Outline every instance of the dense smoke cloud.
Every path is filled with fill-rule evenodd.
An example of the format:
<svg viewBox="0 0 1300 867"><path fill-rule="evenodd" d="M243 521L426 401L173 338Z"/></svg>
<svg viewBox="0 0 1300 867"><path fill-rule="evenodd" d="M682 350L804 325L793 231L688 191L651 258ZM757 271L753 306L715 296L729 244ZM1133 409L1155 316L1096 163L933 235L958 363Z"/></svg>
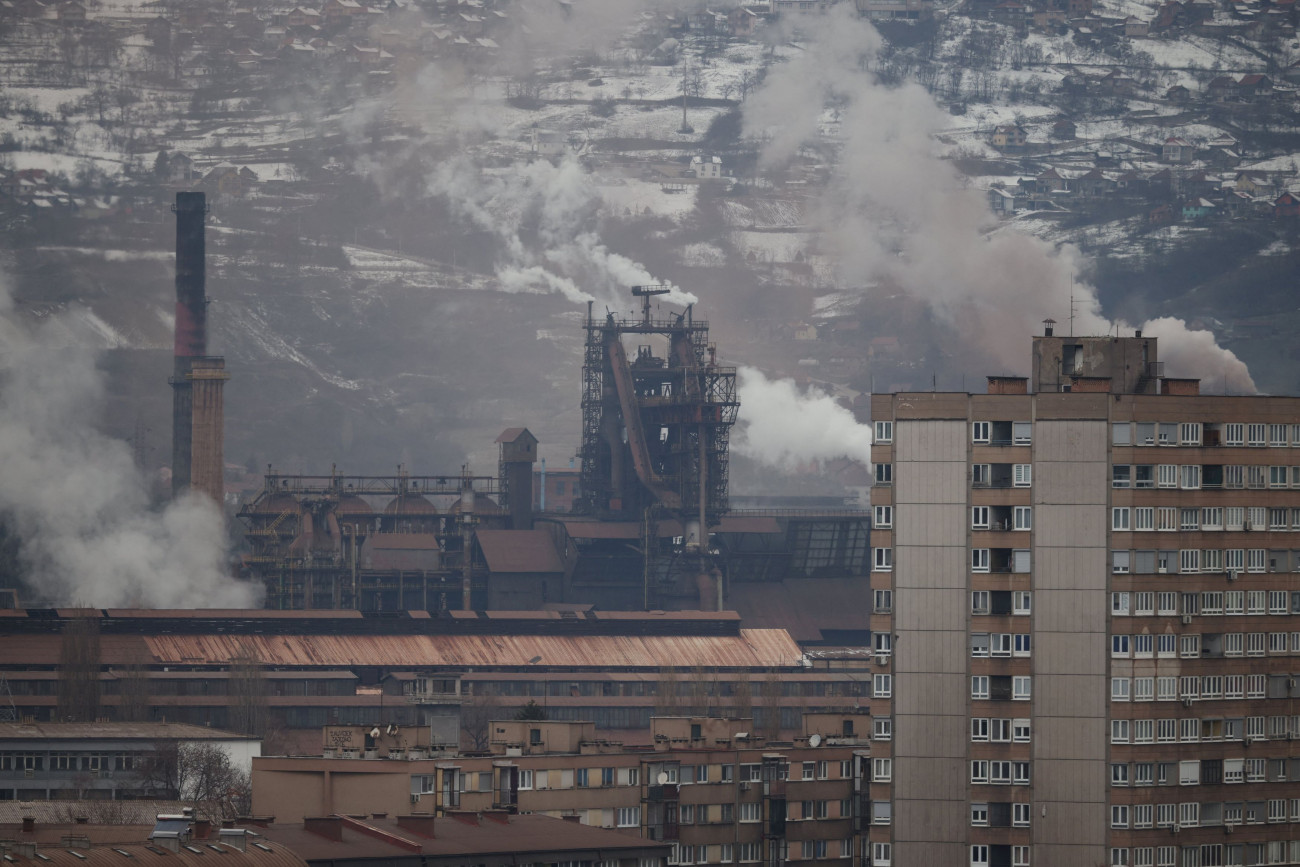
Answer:
<svg viewBox="0 0 1300 867"><path fill-rule="evenodd" d="M732 445L736 452L765 464L787 470L796 470L809 462L847 457L869 465L872 435L869 427L856 421L852 412L838 403L829 395L813 389L802 393L791 379L770 380L759 371L750 367L740 367L738 373L741 406L738 431Z"/></svg>
<svg viewBox="0 0 1300 867"><path fill-rule="evenodd" d="M30 328L18 321L7 289L0 284L0 510L23 541L22 555L30 569L34 594L59 604L80 603L98 607L250 607L258 602L253 589L226 575L222 517L216 505L195 493L157 512L149 508L146 486L125 443L101 435L94 427L105 394L92 349L58 320Z"/></svg>
<svg viewBox="0 0 1300 867"><path fill-rule="evenodd" d="M970 335L1008 371L1024 371L1028 358L1024 343L1046 317L1066 321L1074 297L1074 334L1110 334L1117 325L1102 316L1094 287L1073 280L1081 265L1078 252L998 226L979 191L963 189L955 167L936 156L934 134L946 127L945 115L918 84L884 87L869 70L882 42L877 32L842 5L833 14L799 20L803 52L771 70L762 88L744 105L745 131L768 138L761 157L769 168L790 161L801 147L815 143L826 106L840 110L842 147L837 169L815 216L824 233L826 249L837 259L842 281L850 287L888 279L929 304L941 318ZM1223 379L1232 392L1254 392L1255 386L1245 365L1207 333L1190 331L1182 320L1166 318L1139 327L1162 338L1160 350L1168 374Z"/></svg>
<svg viewBox="0 0 1300 867"><path fill-rule="evenodd" d="M515 163L503 169L483 169L463 157L441 163L428 178L429 193L445 197L454 216L496 236L500 249L496 274L500 288L509 292L558 292L577 304L592 300L626 304L626 287L660 283L645 267L626 256L611 251L599 240L599 195L589 174L571 157L556 165L544 160ZM674 304L690 304L698 300L692 294L674 287L665 299Z"/></svg>

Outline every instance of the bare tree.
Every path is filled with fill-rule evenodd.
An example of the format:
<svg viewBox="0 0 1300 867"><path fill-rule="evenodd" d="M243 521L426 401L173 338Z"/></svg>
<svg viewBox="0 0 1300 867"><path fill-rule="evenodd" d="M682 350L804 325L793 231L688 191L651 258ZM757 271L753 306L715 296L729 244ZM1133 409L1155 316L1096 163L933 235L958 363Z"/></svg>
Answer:
<svg viewBox="0 0 1300 867"><path fill-rule="evenodd" d="M461 706L460 720L461 738L463 746L470 751L483 751L488 749L490 741L490 724L492 720L501 718L501 710L498 697L492 694L476 694L470 696Z"/></svg>
<svg viewBox="0 0 1300 867"><path fill-rule="evenodd" d="M677 672L670 666L660 667L655 704L655 712L659 715L670 715L676 711L679 705L678 684Z"/></svg>
<svg viewBox="0 0 1300 867"><path fill-rule="evenodd" d="M251 787L248 774L234 765L225 749L216 744L208 742L177 743L171 740L154 743L154 748L137 767L137 774L142 784L159 797L183 802L200 814L215 820L224 820L247 814L251 809Z"/></svg>
<svg viewBox="0 0 1300 867"><path fill-rule="evenodd" d="M781 721L781 703L782 683L778 672L774 669L770 669L765 676L762 688L762 697L764 713L764 735L769 740L776 740L780 737Z"/></svg>
<svg viewBox="0 0 1300 867"><path fill-rule="evenodd" d="M119 694L116 720L126 722L144 722L150 718L150 700L148 672L141 662L133 661L125 667L119 678Z"/></svg>
<svg viewBox="0 0 1300 867"><path fill-rule="evenodd" d="M267 725L267 707L266 682L263 675L262 664L257 652L251 645L241 644L238 653L231 661L229 672L230 710L230 728L237 733L260 736L264 735Z"/></svg>
<svg viewBox="0 0 1300 867"><path fill-rule="evenodd" d="M99 717L101 652L98 620L92 616L77 616L66 622L62 633L57 700L57 718L61 721L93 722Z"/></svg>

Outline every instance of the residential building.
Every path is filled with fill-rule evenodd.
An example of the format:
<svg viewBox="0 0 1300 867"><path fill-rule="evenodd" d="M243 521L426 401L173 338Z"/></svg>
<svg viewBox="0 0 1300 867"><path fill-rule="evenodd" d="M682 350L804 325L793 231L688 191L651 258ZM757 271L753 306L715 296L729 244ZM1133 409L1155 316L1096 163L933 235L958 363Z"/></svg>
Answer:
<svg viewBox="0 0 1300 867"><path fill-rule="evenodd" d="M949 864L1072 867L1172 867L1288 863L1300 856L1300 721L1295 656L1300 653L1300 597L1293 574L1300 569L1300 397L1201 395L1198 381L1165 377L1152 337L1055 337L1050 326L1033 340L1032 377L989 377L988 394L900 393L873 397L874 461L890 470L873 490L874 634L896 637L886 670L893 675L892 709L876 700L873 711L893 724L892 865Z"/></svg>
<svg viewBox="0 0 1300 867"><path fill-rule="evenodd" d="M886 835L890 817L888 760L873 762L872 719L866 712L809 715L802 735L793 741L769 741L755 730L753 720L703 717L655 717L652 745L632 748L601 738L592 723L515 720L491 722L490 754L418 760L295 757L258 759L253 770L254 813L275 812L278 820L324 815L421 810L440 817L495 811L569 818L585 825L630 832L674 846L670 864L807 862L857 858L869 851L870 837Z"/></svg>
<svg viewBox="0 0 1300 867"><path fill-rule="evenodd" d="M0 800L121 800L176 797L178 793L157 791L155 782L138 773L150 757L169 745L209 743L225 751L235 766L247 772L254 756L260 755L261 740L205 727L180 723L55 723L20 723L0 722Z"/></svg>

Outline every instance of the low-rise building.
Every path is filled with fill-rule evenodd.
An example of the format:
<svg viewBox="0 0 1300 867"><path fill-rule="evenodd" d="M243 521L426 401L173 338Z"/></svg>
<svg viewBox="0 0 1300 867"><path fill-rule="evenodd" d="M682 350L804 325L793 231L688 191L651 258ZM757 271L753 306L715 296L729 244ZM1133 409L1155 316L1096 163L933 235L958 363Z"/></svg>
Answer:
<svg viewBox="0 0 1300 867"><path fill-rule="evenodd" d="M673 863L808 862L867 854L872 825L885 840L890 816L888 758L873 763L873 752L888 751L889 726L865 713L808 714L801 737L787 742L769 741L755 731L752 720L709 717L656 717L652 722L653 744L635 748L601 738L592 723L516 720L491 722L488 754L424 760L264 757L253 766L254 812L273 812L296 822L314 813L325 815L420 810L442 817L496 811L570 818L583 825L638 832L645 838L674 845ZM873 780L883 784L873 794Z"/></svg>

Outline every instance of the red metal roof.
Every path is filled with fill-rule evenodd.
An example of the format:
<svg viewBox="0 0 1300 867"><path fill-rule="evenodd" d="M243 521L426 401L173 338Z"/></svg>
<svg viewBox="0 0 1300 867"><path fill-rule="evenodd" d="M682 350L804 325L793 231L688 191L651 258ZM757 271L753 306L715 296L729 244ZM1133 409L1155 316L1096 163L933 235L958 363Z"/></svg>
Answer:
<svg viewBox="0 0 1300 867"><path fill-rule="evenodd" d="M537 572L562 573L564 568L550 535L546 530L502 530L480 529L475 535L490 570L495 573L532 573Z"/></svg>
<svg viewBox="0 0 1300 867"><path fill-rule="evenodd" d="M738 636L480 635L348 635L155 635L144 639L158 664L222 664L250 650L267 665L319 666L396 665L419 667L527 667L537 658L545 667L606 668L712 667L768 667L793 665L802 653L787 631L776 629L741 629Z"/></svg>

